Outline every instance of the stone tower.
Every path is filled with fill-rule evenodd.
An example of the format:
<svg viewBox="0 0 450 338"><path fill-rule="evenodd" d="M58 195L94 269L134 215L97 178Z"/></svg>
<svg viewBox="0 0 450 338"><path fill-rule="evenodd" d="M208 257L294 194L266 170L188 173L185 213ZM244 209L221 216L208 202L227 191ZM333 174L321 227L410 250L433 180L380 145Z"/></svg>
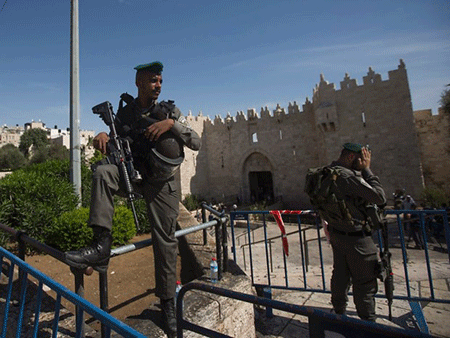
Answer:
<svg viewBox="0 0 450 338"><path fill-rule="evenodd" d="M193 193L218 202L231 203L239 202L250 203L263 200L282 201L285 208L302 209L309 207L309 198L303 193L304 179L308 168L325 165L338 158L344 142L356 142L369 145L372 150L372 170L379 176L389 199L396 189L403 189L416 197L423 187L419 147L415 127L410 92L405 65L401 59L398 68L388 73L388 79L384 80L370 68L361 85L346 74L338 90L321 75L319 84L313 90L312 102L307 98L301 109L296 102L289 103L287 112L279 106L271 113L266 106L258 112L250 108L245 115L241 110L234 118L229 114L223 119L217 115L213 121L202 116L194 117L189 113L188 120L192 126L202 137L202 149L197 153L187 153L181 170L183 195Z"/></svg>

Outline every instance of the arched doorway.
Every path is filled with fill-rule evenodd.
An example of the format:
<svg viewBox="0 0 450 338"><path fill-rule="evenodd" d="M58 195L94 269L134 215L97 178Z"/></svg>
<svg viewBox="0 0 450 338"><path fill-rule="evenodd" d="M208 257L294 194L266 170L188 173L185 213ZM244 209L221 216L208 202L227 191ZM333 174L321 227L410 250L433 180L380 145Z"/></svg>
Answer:
<svg viewBox="0 0 450 338"><path fill-rule="evenodd" d="M248 173L248 177L250 190L251 202L253 203L265 201L269 204L274 200L273 185L272 173L269 171L252 171Z"/></svg>
<svg viewBox="0 0 450 338"><path fill-rule="evenodd" d="M274 198L273 167L266 156L258 152L254 152L247 157L243 165L242 185L243 189L243 200L248 203L253 203L265 201L269 203L273 202Z"/></svg>

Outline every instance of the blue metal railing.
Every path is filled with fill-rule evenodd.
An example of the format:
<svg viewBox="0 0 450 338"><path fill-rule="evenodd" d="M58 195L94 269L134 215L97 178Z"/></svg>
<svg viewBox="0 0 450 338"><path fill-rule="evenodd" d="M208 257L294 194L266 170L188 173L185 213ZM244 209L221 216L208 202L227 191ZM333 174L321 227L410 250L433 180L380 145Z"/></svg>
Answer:
<svg viewBox="0 0 450 338"><path fill-rule="evenodd" d="M349 338L355 338L364 337L368 338L389 337L407 338L408 337L433 337L430 335L414 330L407 330L359 320L343 315L338 315L319 310L315 308L291 304L255 296L217 287L210 284L202 283L189 283L182 287L177 298L177 326L178 324L177 337L183 338L183 330L187 330L202 334L208 337L230 338L230 336L218 332L212 329L206 328L188 321L183 318L183 298L185 294L191 290L197 290L254 304L277 309L283 311L308 317L308 321L309 337L314 338L325 337L325 331L329 331L339 333Z"/></svg>
<svg viewBox="0 0 450 338"><path fill-rule="evenodd" d="M77 306L80 310L90 314L111 330L126 338L145 338L145 336L126 325L84 299L48 277L6 250L0 246L0 265L3 269L4 263L9 266L5 275L8 280L4 297L5 300L2 313L3 317L0 338L6 337L8 325L15 321L16 325L16 337L21 337L26 304L28 280L28 275L36 278L39 282L34 313L33 337L37 337L41 336L39 330L39 315L41 311L41 307L44 284L56 293L56 300L52 330L52 337L57 337L58 332L62 297ZM10 308L13 289L14 270L16 266L19 268L19 282L20 286L19 295L19 304L20 308L16 318L12 318ZM84 337L84 323L78 319L76 322L76 337ZM9 263L4 260L6 257Z"/></svg>
<svg viewBox="0 0 450 338"><path fill-rule="evenodd" d="M267 229L270 211L236 211L230 213L232 240L232 251L234 260L239 264L236 241L235 224L238 220L246 222L246 229L248 252L250 264L250 274L253 286L267 294L272 289L284 289L313 292L332 293L326 285L323 249L321 244L320 219L316 217L314 211L307 210L297 212L296 216L297 230L285 235L290 236L299 233L298 243L294 241L294 245L298 244L300 248L300 256L293 259L301 263L303 287L294 287L290 285L291 276L286 259L286 253L282 252L283 263L282 267L284 275L284 285L278 285L271 280L270 262L273 258L268 255L272 252L270 245L274 239L282 239L282 235L268 239ZM419 301L427 301L441 303L450 303L450 299L442 299L435 296L433 280L431 269L431 263L427 245L428 241L425 218L442 214L444 232L447 245L447 252L450 247L450 230L446 210L387 210L386 214L396 215L396 221L402 253L406 290L406 295L394 294L394 299L409 301L412 310L422 331L428 332ZM421 295L417 296L412 294L407 263L408 259L402 222L400 218L401 214L410 214L417 215L420 223L421 235L424 241L425 262L427 269L427 280L430 286L430 297L425 297ZM321 287L308 287L308 249L305 230L317 231L317 238L314 239L317 243L321 283ZM250 217L263 219L259 221L265 239L255 243L251 235L253 230L250 221ZM253 245L264 242L266 263L254 261ZM254 265L266 267L265 275L267 283L255 283ZM308 217L310 225L304 225L302 221L303 217ZM379 246L381 251L383 245L380 234L378 231ZM293 218L293 211L283 211ZM377 298L385 298L385 294L376 294Z"/></svg>
<svg viewBox="0 0 450 338"><path fill-rule="evenodd" d="M198 231L203 230L204 239L204 244L206 244L206 229L213 227L215 228L216 247L216 255L219 267L219 278L221 278L223 271L227 271L228 257L227 235L226 228L228 219L223 212L219 212L204 202L202 204L203 223L179 230L174 233L176 238ZM0 230L4 231L16 239L18 244L19 259L25 261L26 244L34 248L51 256L66 264L64 253L34 239L28 236L24 232L8 227L0 223ZM100 308L106 312L109 311L108 304L107 271L99 273L99 282ZM113 257L153 245L152 239L142 241L127 245L111 250L111 257ZM84 297L84 275L87 271L80 269L70 268L75 278L75 292L79 297ZM84 312L77 306L75 311L77 318L77 322L84 323ZM110 332L109 328L102 324L101 327L101 334L102 338L109 338ZM212 215L212 219L206 222L206 209Z"/></svg>

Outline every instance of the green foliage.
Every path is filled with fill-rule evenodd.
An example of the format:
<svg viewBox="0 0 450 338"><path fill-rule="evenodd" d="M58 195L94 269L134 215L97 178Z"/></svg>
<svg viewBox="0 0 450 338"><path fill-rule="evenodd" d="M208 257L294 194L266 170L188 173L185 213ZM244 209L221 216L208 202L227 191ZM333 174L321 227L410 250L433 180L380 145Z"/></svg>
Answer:
<svg viewBox="0 0 450 338"><path fill-rule="evenodd" d="M125 244L132 238L136 235L136 228L134 222L132 211L125 206L117 206L114 211L113 224L112 233L113 241L114 245L121 245Z"/></svg>
<svg viewBox="0 0 450 338"><path fill-rule="evenodd" d="M93 232L91 227L87 226L87 222L89 217L89 208L80 208L65 212L54 218L53 225L47 232L47 244L62 251L75 250L88 245L91 243Z"/></svg>
<svg viewBox="0 0 450 338"><path fill-rule="evenodd" d="M62 213L74 209L77 205L79 199L75 196L72 184L53 175L47 175L37 171L27 171L20 169L1 179L0 182L0 222L17 229L25 230L28 235L41 241L45 241L46 230L50 228L54 218Z"/></svg>
<svg viewBox="0 0 450 338"><path fill-rule="evenodd" d="M83 208L77 208L78 198L75 194L70 178L70 164L68 160L52 160L27 166L14 172L0 180L0 222L14 228L26 231L29 236L65 251L89 245L93 234L91 228L87 227L88 213L87 207L90 202L92 171L82 164L82 180ZM117 202L113 222L113 237L115 245L122 245L129 241L136 233L133 215L124 198L117 198ZM142 232L150 232L144 199L135 201L136 209ZM7 240L0 236L0 245Z"/></svg>
<svg viewBox="0 0 450 338"><path fill-rule="evenodd" d="M27 160L21 151L16 147L12 144L7 144L0 148L0 170L15 170L24 166L27 164Z"/></svg>
<svg viewBox="0 0 450 338"><path fill-rule="evenodd" d="M448 205L450 204L450 193L443 190L444 189L432 187L428 187L423 190L421 194L421 198L424 202L426 207L437 208L441 208L441 207L444 203Z"/></svg>
<svg viewBox="0 0 450 338"><path fill-rule="evenodd" d="M30 129L24 132L21 137L19 147L20 151L27 157L29 156L29 149L32 145L36 149L43 147L49 143L47 138L47 134L45 130L37 128L33 128L35 129Z"/></svg>
<svg viewBox="0 0 450 338"><path fill-rule="evenodd" d="M89 161L90 164L93 164L105 158L106 156L99 151L100 150L95 150L94 155Z"/></svg>
<svg viewBox="0 0 450 338"><path fill-rule="evenodd" d="M2 199L1 201L0 199L0 222L3 223L5 222L1 221L6 218L4 216L8 214L11 208L11 201ZM3 231L0 231L0 246L6 248L6 244L8 243L10 239L10 235Z"/></svg>
<svg viewBox="0 0 450 338"><path fill-rule="evenodd" d="M201 197L191 194L187 194L182 202L185 207L190 211L192 211L201 208L201 204L202 200Z"/></svg>
<svg viewBox="0 0 450 338"><path fill-rule="evenodd" d="M90 245L93 236L93 232L91 227L87 225L89 217L89 209L82 207L62 214L54 220L52 228L47 233L47 244L62 251L76 250L83 247ZM118 246L126 244L135 236L136 232L132 212L124 206L117 206L115 210L113 221L112 236L114 245Z"/></svg>
<svg viewBox="0 0 450 338"><path fill-rule="evenodd" d="M23 169L27 172L36 172L41 175L45 175L54 177L58 179L70 182L70 160L49 160L39 164L32 165ZM86 166L82 164L81 167L82 200L82 206L87 208L90 204L92 173L90 169Z"/></svg>
<svg viewBox="0 0 450 338"><path fill-rule="evenodd" d="M445 113L450 114L450 89L447 89L442 92L440 102L441 105L444 110ZM449 86L448 84L447 86Z"/></svg>
<svg viewBox="0 0 450 338"><path fill-rule="evenodd" d="M33 155L30 160L30 164L42 163L49 160L69 160L70 153L68 149L64 146L56 144L52 144L47 146L38 148Z"/></svg>
<svg viewBox="0 0 450 338"><path fill-rule="evenodd" d="M136 212L139 224L139 234L147 233L151 233L151 228L148 219L146 206L145 199L141 198L134 201L135 210ZM116 207L121 206L127 207L132 214L131 208L126 198L115 195L114 198L114 203ZM134 216L133 218L133 225L134 223Z"/></svg>

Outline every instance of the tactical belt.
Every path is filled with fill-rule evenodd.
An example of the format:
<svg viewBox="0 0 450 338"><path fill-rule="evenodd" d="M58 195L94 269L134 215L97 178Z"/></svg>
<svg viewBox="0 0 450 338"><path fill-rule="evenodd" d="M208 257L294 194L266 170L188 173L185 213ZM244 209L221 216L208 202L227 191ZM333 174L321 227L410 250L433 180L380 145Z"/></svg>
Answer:
<svg viewBox="0 0 450 338"><path fill-rule="evenodd" d="M331 231L341 235L351 236L358 237L362 237L371 236L372 234L371 232L367 231L359 230L361 231L349 232L343 231L336 229L333 227Z"/></svg>

